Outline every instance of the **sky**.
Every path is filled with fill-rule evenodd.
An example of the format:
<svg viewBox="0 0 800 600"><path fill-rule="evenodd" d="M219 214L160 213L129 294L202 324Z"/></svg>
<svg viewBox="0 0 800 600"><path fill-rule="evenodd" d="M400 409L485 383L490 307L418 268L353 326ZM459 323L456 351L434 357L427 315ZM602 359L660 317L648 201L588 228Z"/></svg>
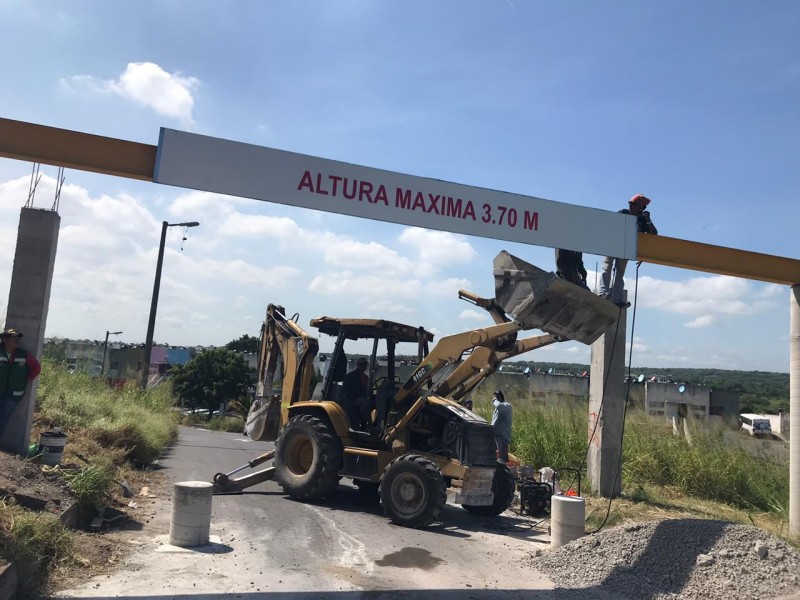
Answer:
<svg viewBox="0 0 800 600"><path fill-rule="evenodd" d="M165 127L372 167L613 211L623 208L634 193L651 197L650 213L661 235L798 259L800 99L799 3L791 1L689 1L552 2L512 0L372 1L361 0L86 2L0 0L0 117L153 144ZM503 249L547 270L554 270L553 249L410 227L67 169L59 207L61 224L46 336L103 340L106 331L122 331L121 342L144 342L162 222L199 221L199 228L169 228L154 340L175 345L221 345L244 334L257 335L268 303L280 304L305 327L316 316L383 318L424 326L438 337L490 324L488 315L457 298L458 288L493 296L492 258ZM788 372L789 292L787 287L648 264L630 265L625 280L636 309L627 311L633 366L721 368ZM28 198L32 164L0 158L0 317L5 314L20 209ZM577 342L563 342L525 356L534 361L589 362L590 348ZM38 208L52 207L58 169L44 165L33 203ZM591 284L602 257L583 255ZM322 336L321 350L330 350L333 339Z"/></svg>

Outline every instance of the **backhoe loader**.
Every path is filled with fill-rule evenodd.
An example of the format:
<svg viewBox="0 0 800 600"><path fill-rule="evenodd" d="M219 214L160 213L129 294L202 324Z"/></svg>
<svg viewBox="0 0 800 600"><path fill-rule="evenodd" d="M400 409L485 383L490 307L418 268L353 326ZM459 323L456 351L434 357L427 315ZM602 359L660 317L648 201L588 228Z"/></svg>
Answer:
<svg viewBox="0 0 800 600"><path fill-rule="evenodd" d="M508 358L557 341L575 339L590 344L615 322L620 311L609 302L503 251L494 260L496 298L486 300L462 289L459 296L487 310L496 324L444 337L429 351L434 336L424 329L387 320L316 318L309 323L321 333L336 338L320 391L311 390L313 362L319 343L297 324L297 316L287 319L284 308L270 303L262 329L256 400L248 415L244 432L257 441L275 441L275 449L226 474L217 474L213 480L218 491L240 490L274 477L289 497L310 502L335 495L341 478L351 478L362 491L377 493L386 516L397 525L422 528L437 520L446 501L459 504L473 514L488 516L500 514L509 507L514 495L514 480L506 465L498 461L492 426L457 402ZM358 423L342 384L345 379L348 353L358 341L358 348L371 347L367 365L372 416ZM419 362L406 379L399 377L397 350L410 347ZM233 480L231 474L274 458L274 466ZM537 327L547 334L517 341L518 332ZM273 388L280 378L280 391Z"/></svg>

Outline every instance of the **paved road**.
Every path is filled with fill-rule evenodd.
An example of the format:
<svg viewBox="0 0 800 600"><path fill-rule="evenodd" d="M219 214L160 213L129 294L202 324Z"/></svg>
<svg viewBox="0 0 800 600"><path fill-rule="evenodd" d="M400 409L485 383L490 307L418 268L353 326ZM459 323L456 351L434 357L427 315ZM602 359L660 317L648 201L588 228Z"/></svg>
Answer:
<svg viewBox="0 0 800 600"><path fill-rule="evenodd" d="M63 594L69 597L123 597L134 598L179 597L227 598L326 598L332 600L423 598L433 600L454 600L507 598L568 600L601 597L591 594L554 589L550 581L526 565L531 552L547 547L547 532L531 528L532 521L509 516L481 520L449 504L442 515L442 524L418 531L391 525L384 516L376 499L364 498L356 488L343 483L340 496L335 502L312 505L289 500L274 482L267 482L239 495L214 496L212 516L212 544L199 549L181 549L167 544L171 509L168 497L157 503L154 517L138 535L137 548L115 575L98 578ZM161 461L171 481L210 480L214 473L228 471L272 447L266 443L253 442L241 435L182 428L179 441Z"/></svg>

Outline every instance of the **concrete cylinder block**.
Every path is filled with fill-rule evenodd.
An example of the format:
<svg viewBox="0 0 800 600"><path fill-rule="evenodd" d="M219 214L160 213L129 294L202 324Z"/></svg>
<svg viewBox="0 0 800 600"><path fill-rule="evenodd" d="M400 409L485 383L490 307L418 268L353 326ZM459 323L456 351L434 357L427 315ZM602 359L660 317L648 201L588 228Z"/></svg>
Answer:
<svg viewBox="0 0 800 600"><path fill-rule="evenodd" d="M581 497L554 495L551 500L551 547L556 548L583 536L585 532L584 524L585 520L585 500Z"/></svg>
<svg viewBox="0 0 800 600"><path fill-rule="evenodd" d="M170 527L170 544L182 547L193 547L205 545L209 543L213 485L209 482L190 481L174 483L172 516Z"/></svg>

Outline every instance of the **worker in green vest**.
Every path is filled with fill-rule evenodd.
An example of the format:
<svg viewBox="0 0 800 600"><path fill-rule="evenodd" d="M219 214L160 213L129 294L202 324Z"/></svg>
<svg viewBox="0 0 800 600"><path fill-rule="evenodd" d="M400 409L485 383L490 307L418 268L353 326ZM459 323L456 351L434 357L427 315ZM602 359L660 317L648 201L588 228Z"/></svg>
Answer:
<svg viewBox="0 0 800 600"><path fill-rule="evenodd" d="M41 365L33 355L25 350L19 348L19 342L22 337L20 332L9 328L0 333L0 436L4 432L10 418L19 405L24 394L27 384L38 376L41 370Z"/></svg>

